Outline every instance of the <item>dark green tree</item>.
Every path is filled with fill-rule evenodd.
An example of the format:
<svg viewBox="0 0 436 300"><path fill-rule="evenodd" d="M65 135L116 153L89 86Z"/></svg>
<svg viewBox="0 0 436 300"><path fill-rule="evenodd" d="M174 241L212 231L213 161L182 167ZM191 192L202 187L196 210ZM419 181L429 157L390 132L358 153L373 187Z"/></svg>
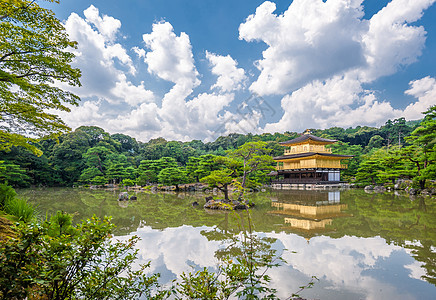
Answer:
<svg viewBox="0 0 436 300"><path fill-rule="evenodd" d="M179 185L185 183L189 181L185 170L179 167L170 167L162 169L158 175L158 179L159 183L166 185L174 185L176 189L176 191L179 191Z"/></svg>
<svg viewBox="0 0 436 300"><path fill-rule="evenodd" d="M86 166L90 167L88 168L94 167L96 168L103 174L106 170L105 162L109 155L113 153L113 152L105 147L101 146L94 146L96 147L89 148L82 156L85 161Z"/></svg>
<svg viewBox="0 0 436 300"><path fill-rule="evenodd" d="M258 141L254 142L248 142L234 150L229 155L241 161L242 165L241 191L239 197L241 198L249 180L250 180L249 176L257 174L259 176L264 175L275 169L274 166L275 162L269 154L270 151L266 148L266 142ZM255 180L256 179L250 178L253 186L261 184Z"/></svg>
<svg viewBox="0 0 436 300"><path fill-rule="evenodd" d="M378 176L384 169L383 164L382 166L382 161L386 154L386 150L382 149L379 149L370 154L364 155L356 174L356 181L360 183L372 184L375 185L381 182Z"/></svg>
<svg viewBox="0 0 436 300"><path fill-rule="evenodd" d="M114 163L109 166L106 173L106 177L114 183L114 184L122 182L122 180L128 177L128 173L127 173L125 165L122 163Z"/></svg>
<svg viewBox="0 0 436 300"><path fill-rule="evenodd" d="M412 145L402 148L402 155L416 165L416 175L413 179L417 180L421 189L425 188L426 179L432 179L436 178L436 169L435 165L436 153L436 104L424 112L425 116L419 127L414 130L409 137L406 137L406 141Z"/></svg>
<svg viewBox="0 0 436 300"><path fill-rule="evenodd" d="M7 183L12 186L15 187L28 187L30 184L30 177L26 174L26 170L22 169L19 165L14 164L10 162L0 161L0 183Z"/></svg>
<svg viewBox="0 0 436 300"><path fill-rule="evenodd" d="M90 183L92 184L95 178L95 177L100 176L100 177L104 175L103 174L97 167L89 167L85 169L84 169L80 176L79 181L83 183Z"/></svg>
<svg viewBox="0 0 436 300"><path fill-rule="evenodd" d="M207 154L199 157L190 157L188 162L186 165L186 170L189 176L199 183L199 179L208 175L214 170L218 170L220 168L219 164L215 161L216 156L211 154Z"/></svg>
<svg viewBox="0 0 436 300"><path fill-rule="evenodd" d="M231 158L220 156L216 156L214 160L217 165L221 167L219 168L221 169L212 171L209 175L200 179L200 183L201 182L207 183L210 187L215 188L215 187L222 191L226 200L229 201L229 185L236 181L236 179L240 176L241 172L242 165L240 161Z"/></svg>

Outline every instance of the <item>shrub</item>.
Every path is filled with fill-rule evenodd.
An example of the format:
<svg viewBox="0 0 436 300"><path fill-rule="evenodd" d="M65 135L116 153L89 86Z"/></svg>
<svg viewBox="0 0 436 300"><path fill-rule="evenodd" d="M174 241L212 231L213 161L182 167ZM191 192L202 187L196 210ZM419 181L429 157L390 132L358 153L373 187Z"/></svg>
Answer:
<svg viewBox="0 0 436 300"><path fill-rule="evenodd" d="M14 216L20 221L26 222L26 223L37 217L38 214L34 206L29 203L26 199L18 198L13 197L15 198L8 198L5 203L4 207L4 211L8 214Z"/></svg>
<svg viewBox="0 0 436 300"><path fill-rule="evenodd" d="M92 184L97 185L102 185L106 184L107 180L104 176L97 176L95 177L91 180L91 182Z"/></svg>
<svg viewBox="0 0 436 300"><path fill-rule="evenodd" d="M17 195L14 189L10 186L4 183L3 183L1 184L0 185L0 209L4 208L5 202L10 199L12 199Z"/></svg>
<svg viewBox="0 0 436 300"><path fill-rule="evenodd" d="M108 218L101 220L95 217L87 220L76 226L69 225L71 220L64 212L58 214L42 224L29 224L21 223L16 229L18 238L10 238L0 245L0 263L2 270L0 277L0 299L22 299L26 298L37 299L130 299L142 297L149 299L153 296L151 291L156 291L157 295L166 293L152 288L157 287L158 275L146 276L145 271L149 264L141 265L137 271L132 270L132 264L137 256L137 250L133 250L134 245L138 241L138 237L133 237L126 241L111 241L113 226Z"/></svg>
<svg viewBox="0 0 436 300"><path fill-rule="evenodd" d="M135 181L130 179L124 179L122 182L123 186L133 186L135 185Z"/></svg>

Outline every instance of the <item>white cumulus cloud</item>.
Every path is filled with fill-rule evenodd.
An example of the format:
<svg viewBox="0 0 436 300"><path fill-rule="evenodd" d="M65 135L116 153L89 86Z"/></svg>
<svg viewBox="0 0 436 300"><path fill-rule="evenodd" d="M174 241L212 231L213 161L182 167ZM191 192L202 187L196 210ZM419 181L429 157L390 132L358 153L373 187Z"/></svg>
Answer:
<svg viewBox="0 0 436 300"><path fill-rule="evenodd" d="M153 23L153 29L151 33L143 35L143 39L146 45L151 51L147 52L144 59L148 66L148 71L155 74L162 79L181 85L185 86L186 89L191 89L200 84L197 71L194 64L194 60L192 52L192 48L189 37L186 33L182 32L179 37L174 33L172 25L168 22Z"/></svg>
<svg viewBox="0 0 436 300"><path fill-rule="evenodd" d="M237 68L237 62L229 55L225 56L217 55L213 53L206 51L206 57L209 61L212 66L212 73L218 76L217 81L211 88L212 89L216 88L224 92L230 92L234 90L238 90L243 88L244 84L247 79L244 69L240 68Z"/></svg>
<svg viewBox="0 0 436 300"><path fill-rule="evenodd" d="M405 92L405 93L414 97L419 100L408 105L404 111L405 118L413 120L416 119L420 119L423 117L422 112L426 111L430 106L436 105L436 82L435 78L428 76L421 79L410 82L411 88Z"/></svg>
<svg viewBox="0 0 436 300"><path fill-rule="evenodd" d="M365 62L359 38L368 25L361 20L363 13L360 1L329 0L324 2L320 0L313 1L295 0L282 15L275 15L276 4L267 1L258 7L255 14L249 16L245 22L240 25L239 32L239 38L248 41L262 41L269 46L263 53L263 58L256 63L260 72L259 78L251 84L251 90L261 95L286 93L312 80L327 78L337 73L361 66Z"/></svg>
<svg viewBox="0 0 436 300"><path fill-rule="evenodd" d="M78 42L78 49L73 51L76 55L74 66L80 68L82 72L82 87L72 88L75 93L84 98L95 97L102 98L111 103L121 103L125 101L130 105L136 105L142 102L150 102L153 98L153 93L145 88L143 82L138 86L134 86L127 78L125 73L134 75L136 71L131 59L122 45L114 41L115 36L121 25L120 21L107 16L100 17L98 9L91 5L89 8L84 11L85 18L80 17L77 13L72 13L65 22L65 27L67 32L71 39ZM124 70L120 69L116 65L118 62ZM96 28L91 27L93 23Z"/></svg>
<svg viewBox="0 0 436 300"><path fill-rule="evenodd" d="M368 84L381 77L393 74L401 67L409 65L417 60L425 46L426 32L422 26L415 26L411 24L420 19L423 13L435 0L410 1L406 0L394 0L368 20L363 19L362 0L317 0L311 1L295 0L283 14L279 15L274 14L276 7L274 3L266 1L239 27L240 38L249 41L262 41L268 45L257 65L260 71L258 78L251 84L250 89L262 95L274 94L285 95L280 103L285 113L278 122L267 124L263 130L268 132L292 130L303 130L308 127L317 127L369 125L378 126L390 118L396 118L404 116L409 119L421 118L423 111L436 102L431 97L433 89L429 88L427 92L430 96L417 95L414 87L405 93L419 99L404 110L393 107L392 103L385 99L378 99L376 91L362 88L364 84ZM412 86L432 86L432 79L428 78L411 83Z"/></svg>

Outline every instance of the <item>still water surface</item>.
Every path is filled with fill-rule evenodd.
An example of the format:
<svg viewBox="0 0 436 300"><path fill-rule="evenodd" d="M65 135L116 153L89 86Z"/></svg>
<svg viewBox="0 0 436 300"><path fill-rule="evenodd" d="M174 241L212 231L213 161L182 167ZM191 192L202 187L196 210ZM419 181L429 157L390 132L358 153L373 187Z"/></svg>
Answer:
<svg viewBox="0 0 436 300"><path fill-rule="evenodd" d="M436 299L436 199L412 197L390 194L368 194L361 190L341 191L269 191L248 196L257 204L251 211L254 230L262 237L269 237L275 241L273 245L287 262L280 266L267 272L272 278L272 286L278 289L280 298L284 299L311 280L312 275L319 279L313 288L302 292L301 296L310 299ZM100 216L111 215L117 227L116 234L119 239L125 239L132 235L137 235L142 238L138 245L141 264L151 260L151 271L161 273L162 283L169 282L183 272L206 267L213 270L217 264L217 254L225 245L226 236L239 233L238 224L245 219L244 213L240 213L239 218L233 213L203 210L205 195L200 193L173 194L169 193L137 193L138 201L117 202L118 191L99 191L61 188L22 190L18 193L38 205L40 212L50 214L60 210L76 214L77 221L94 215ZM200 207L192 207L192 201L200 202Z"/></svg>

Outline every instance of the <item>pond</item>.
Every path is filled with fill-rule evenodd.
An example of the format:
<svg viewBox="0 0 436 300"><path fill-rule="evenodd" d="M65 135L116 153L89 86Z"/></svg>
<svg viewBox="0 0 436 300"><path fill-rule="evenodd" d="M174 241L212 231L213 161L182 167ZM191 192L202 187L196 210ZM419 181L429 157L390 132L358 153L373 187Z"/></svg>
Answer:
<svg viewBox="0 0 436 300"><path fill-rule="evenodd" d="M277 288L279 296L284 299L310 281L313 275L318 278L313 288L305 290L299 295L309 299L436 299L436 200L390 193L380 194L369 194L361 190L327 191L284 191L270 190L265 192L255 193L248 196L256 205L250 213L254 230L260 237L269 237L273 242L272 247L280 253L286 262L279 267L267 271L272 278L271 286ZM141 264L151 260L151 271L160 273L162 283L170 282L183 272L195 270L205 267L215 269L219 256L229 236L239 233L241 224L246 225L247 216L245 212L237 214L219 211L208 211L203 209L205 193L137 193L137 201L117 202L118 191L91 190L83 189L20 189L19 194L26 197L35 204L43 215L62 210L74 214L77 220L90 217L94 214L98 216L111 215L113 222L117 225L116 236L122 240L132 235L137 235L142 239L138 244ZM201 204L197 208L191 204L195 201Z"/></svg>

